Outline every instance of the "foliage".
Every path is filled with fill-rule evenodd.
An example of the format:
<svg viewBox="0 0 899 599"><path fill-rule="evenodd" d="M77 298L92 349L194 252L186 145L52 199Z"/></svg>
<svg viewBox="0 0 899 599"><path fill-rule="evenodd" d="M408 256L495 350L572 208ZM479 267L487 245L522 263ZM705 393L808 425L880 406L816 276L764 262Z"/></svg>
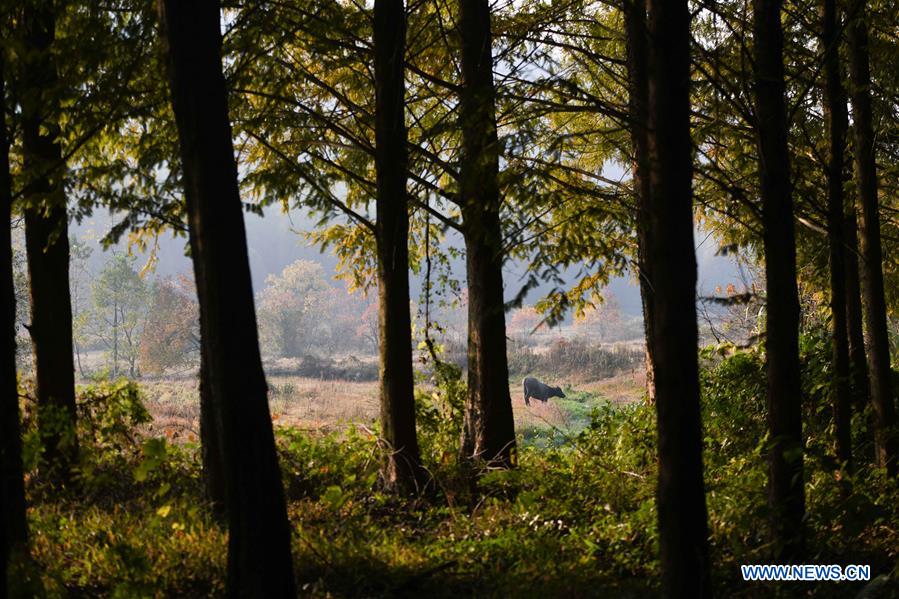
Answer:
<svg viewBox="0 0 899 599"><path fill-rule="evenodd" d="M186 366L196 364L199 357L199 316L195 289L192 281L183 275L176 279L168 278L155 281L150 290L150 310L141 340L140 351L140 363L142 371L152 374L159 374Z"/></svg>
<svg viewBox="0 0 899 599"><path fill-rule="evenodd" d="M547 352L539 353L528 347L510 343L509 354L509 368L511 376L518 377L527 375L542 376L551 379L558 377L581 378L588 380L597 380L630 370L644 363L645 355L641 348L622 344L610 347L592 343L582 338L568 339L561 338L552 342Z"/></svg>
<svg viewBox="0 0 899 599"><path fill-rule="evenodd" d="M111 371L113 377L118 377L121 372L119 368L120 359L127 364L129 374L133 379L138 373L138 363L140 356L141 337L146 323L148 307L147 284L135 268L136 257L115 254L106 263L92 284L92 303L88 324L89 335L106 349Z"/></svg>
<svg viewBox="0 0 899 599"><path fill-rule="evenodd" d="M488 473L473 491L456 470L460 402L464 391L458 371L451 366L431 385L419 385L417 403L424 461L435 480L435 494L428 498L396 499L377 491L380 446L375 431L355 427L328 435L287 427L277 428L276 437L293 530L295 569L305 596L485 595L490 596L640 596L657 593L658 574L655 493L657 463L654 407L643 403L620 406L600 402L582 432L543 446L521 443L519 469ZM142 419L137 388L125 382L105 382L82 389L80 402L92 410L95 426L116 442L106 443L82 427L82 444L106 448L87 452L81 474L91 492L85 496L70 491L49 493L35 478L29 482L30 522L34 535L33 555L48 593L117 596L217 595L223 591L226 536L203 502L198 447L133 434ZM702 377L707 493L716 592L724 596L747 597L780 593L776 585L743 583L738 564L766 562L765 463L761 453L763 433L763 356L759 350L722 353L713 347L704 352ZM824 461L810 458L807 468L810 544L817 563L869 563L875 575L895 575L899 488L863 463L848 494ZM803 337L804 364L825 363L829 347L811 332ZM836 597L860 589L857 583L819 584L800 589L815 596ZM810 365L805 372L807 394L821 393L815 386L828 380L825 371ZM813 423L807 428L809 449L827 447L826 430ZM587 393L572 391L571 403L587 403Z"/></svg>
<svg viewBox="0 0 899 599"><path fill-rule="evenodd" d="M336 349L344 349L370 343L370 314L365 307L361 307L358 297L350 294L350 289L343 289L330 285L320 264L306 260L298 260L285 267L279 275L269 275L266 279L266 287L257 294L256 301L261 344L264 351L274 357L298 358L308 355L315 350L327 354L333 353ZM364 317L361 323L359 317L360 311Z"/></svg>

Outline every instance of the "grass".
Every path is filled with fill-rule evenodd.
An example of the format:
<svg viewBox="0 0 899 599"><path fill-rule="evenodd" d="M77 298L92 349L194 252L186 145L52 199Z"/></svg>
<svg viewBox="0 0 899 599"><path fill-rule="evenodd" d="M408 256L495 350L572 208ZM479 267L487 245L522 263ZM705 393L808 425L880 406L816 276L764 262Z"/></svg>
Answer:
<svg viewBox="0 0 899 599"><path fill-rule="evenodd" d="M377 382L326 381L306 377L268 376L270 409L274 422L280 425L325 432L339 431L356 423L370 428L377 422L379 411ZM639 400L642 390L639 379L629 373L597 381L565 385L566 399L554 398L545 403L533 400L529 407L524 404L520 381L510 381L510 393L517 430L528 439L535 431L543 436L556 429L567 435L577 434L588 423L591 409L608 401L622 405ZM147 407L153 418L146 432L182 441L196 441L199 434L199 399L196 379L183 378L142 382Z"/></svg>
<svg viewBox="0 0 899 599"><path fill-rule="evenodd" d="M276 434L291 527L294 569L303 597L635 597L658 594L659 571L655 500L657 468L654 408L642 402L615 403L594 390L579 387L566 391L567 398L525 408L519 396L514 399L518 417L530 417L519 425L519 468L482 475L476 491L458 482L452 462L458 435L442 436L440 423L421 423L421 448L438 486L436 497L408 500L392 498L378 491L379 450L375 434L359 427L300 428L278 417ZM118 383L97 387L95 397L109 397L109 408L96 404L85 415L105 424L96 443L82 443L83 461L74 484L56 488L42 481L29 462L28 492L33 576L46 596L189 597L221 596L224 586L227 533L206 508L202 495L198 446L185 436L169 439L158 425L137 438L109 418L131 404L134 386ZM707 497L714 586L718 595L732 597L839 597L858 594L862 584L828 583L799 585L744 583L739 577L739 564L770 562L765 513L765 461L756 448L763 420L753 408L760 400L743 379L758 378L756 362L732 360L707 369L703 382ZM808 420L807 495L810 563L869 564L886 586L885 597L899 595L896 579L899 556L899 486L862 464L849 494L818 457L828 442L823 422ZM282 380L274 401L351 404L354 392L370 398L371 388L335 384L330 395L311 381ZM155 406L171 404L166 416L189 419L190 388L159 384L151 389ZM628 388L631 383L622 380L600 383L609 389ZM329 407L327 413L349 413L348 408ZM142 422L141 411L134 408L132 422ZM548 425L565 418L569 428ZM747 393L733 394L734 381Z"/></svg>

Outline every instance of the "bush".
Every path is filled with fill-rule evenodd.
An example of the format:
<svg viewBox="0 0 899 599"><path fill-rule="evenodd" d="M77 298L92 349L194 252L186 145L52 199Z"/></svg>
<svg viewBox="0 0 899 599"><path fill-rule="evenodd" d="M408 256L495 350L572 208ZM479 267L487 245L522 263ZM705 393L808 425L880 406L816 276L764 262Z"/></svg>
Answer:
<svg viewBox="0 0 899 599"><path fill-rule="evenodd" d="M551 344L548 353L538 353L529 347L517 344L510 344L508 354L510 375L516 377L531 375L544 376L548 378L565 377L578 377L594 380L613 376L643 365L645 358L643 350L624 344L609 347L590 343L582 339L558 339Z"/></svg>

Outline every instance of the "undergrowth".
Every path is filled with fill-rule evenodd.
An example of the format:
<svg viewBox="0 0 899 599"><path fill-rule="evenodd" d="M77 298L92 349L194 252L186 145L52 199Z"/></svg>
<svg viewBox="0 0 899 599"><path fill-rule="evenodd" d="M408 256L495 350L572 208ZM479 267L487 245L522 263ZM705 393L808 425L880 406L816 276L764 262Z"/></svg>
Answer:
<svg viewBox="0 0 899 599"><path fill-rule="evenodd" d="M656 466L655 408L642 402L624 406L592 405L580 433L560 435L544 431L553 441L541 443L522 435L518 469L486 473L473 491L458 468L457 449L464 385L459 370L447 365L436 387L418 392L417 409L423 458L435 481L435 492L422 499L398 499L378 491L378 432L360 428L325 435L281 427L275 431L293 535L293 554L298 585L304 595L338 597L422 596L638 597L657 593L659 574L655 500ZM33 561L30 570L48 596L217 596L223 593L227 536L202 499L198 447L134 433L147 419L140 406L140 390L131 382L100 383L80 391L82 462L70 485L51 487L39 477L40 449L27 418L29 520ZM739 564L770 562L770 547L766 546L764 356L761 351L711 347L702 354L705 477L714 586L720 596L844 596L860 591L859 583L771 584L741 582ZM809 563L870 564L873 576L884 577L884 597L895 593L899 551L899 488L863 463L852 480L838 480L831 457L827 342L810 337L803 339ZM859 456L865 456L867 439L864 414L854 422ZM575 394L569 400L573 412L589 398Z"/></svg>

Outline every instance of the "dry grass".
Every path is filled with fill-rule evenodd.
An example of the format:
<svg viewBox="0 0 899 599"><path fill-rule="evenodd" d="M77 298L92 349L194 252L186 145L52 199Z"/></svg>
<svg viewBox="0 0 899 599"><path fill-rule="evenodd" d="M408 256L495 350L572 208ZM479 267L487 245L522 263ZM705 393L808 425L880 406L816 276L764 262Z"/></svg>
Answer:
<svg viewBox="0 0 899 599"><path fill-rule="evenodd" d="M641 369L636 369L630 372L599 380L582 384L577 387L581 390L598 394L617 405L623 405L642 400L646 384L646 372Z"/></svg>
<svg viewBox="0 0 899 599"><path fill-rule="evenodd" d="M269 376L268 381L270 389L269 403L273 420L278 424L323 431L339 429L350 423L372 425L378 419L378 382L323 381L318 379L291 376ZM150 427L156 434L163 434L173 439L195 440L199 433L199 408L198 387L194 378L143 381L148 408L154 419ZM565 430L570 426L570 416L552 400L546 402L532 401L530 407L524 404L520 383L513 382L510 386L515 422L518 429L547 426L556 427ZM629 373L598 381L573 385L575 389L594 393L615 403L629 403L640 399L643 386L643 374Z"/></svg>

